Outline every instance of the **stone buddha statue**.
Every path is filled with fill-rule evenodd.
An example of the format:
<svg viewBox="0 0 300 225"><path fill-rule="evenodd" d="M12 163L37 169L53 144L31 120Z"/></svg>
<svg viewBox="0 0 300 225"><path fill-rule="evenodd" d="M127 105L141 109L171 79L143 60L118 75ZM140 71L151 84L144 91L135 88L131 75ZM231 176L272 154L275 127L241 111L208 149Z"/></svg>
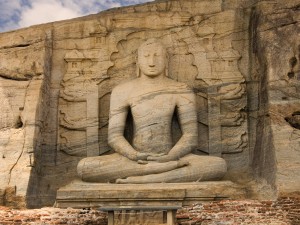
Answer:
<svg viewBox="0 0 300 225"><path fill-rule="evenodd" d="M80 161L77 168L78 174L83 181L107 183L134 183L189 182L213 180L221 179L225 174L227 169L225 160L219 157L195 155L191 152L196 149L198 142L198 131L195 94L186 84L174 81L166 76L167 52L163 45L155 39L149 39L139 47L138 52L137 65L139 69L138 78L117 86L113 90L111 95L110 114L108 132L108 143L116 153L112 154L85 158ZM177 110L178 120L182 134L179 140L174 144L172 138L172 120L175 110ZM133 120L133 139L131 145L124 136L127 115L130 110Z"/></svg>

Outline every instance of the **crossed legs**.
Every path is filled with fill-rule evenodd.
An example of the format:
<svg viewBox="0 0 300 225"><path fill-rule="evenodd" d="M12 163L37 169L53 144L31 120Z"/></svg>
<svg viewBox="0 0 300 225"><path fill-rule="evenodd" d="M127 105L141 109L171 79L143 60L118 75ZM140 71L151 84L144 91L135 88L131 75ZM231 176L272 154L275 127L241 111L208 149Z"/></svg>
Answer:
<svg viewBox="0 0 300 225"><path fill-rule="evenodd" d="M139 164L122 156L117 153L113 153L115 154L93 157L89 157L81 160L77 167L78 173L83 181L107 183L107 182L128 183L171 183L200 181L221 179L226 174L226 163L222 158L209 156L201 156L190 154L185 156L178 161L173 161L162 163L154 162L150 162L147 164Z"/></svg>

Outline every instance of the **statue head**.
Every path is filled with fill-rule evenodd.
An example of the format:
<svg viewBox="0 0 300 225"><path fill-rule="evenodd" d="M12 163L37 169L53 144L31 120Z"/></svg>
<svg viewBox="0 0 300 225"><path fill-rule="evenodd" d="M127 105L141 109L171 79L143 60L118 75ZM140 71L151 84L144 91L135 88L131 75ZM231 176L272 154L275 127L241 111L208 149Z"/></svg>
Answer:
<svg viewBox="0 0 300 225"><path fill-rule="evenodd" d="M149 77L156 77L162 75L167 75L167 52L163 44L156 39L152 38L153 39L149 39L141 45L138 49L137 67L138 71L138 75L139 77L142 73L143 74Z"/></svg>

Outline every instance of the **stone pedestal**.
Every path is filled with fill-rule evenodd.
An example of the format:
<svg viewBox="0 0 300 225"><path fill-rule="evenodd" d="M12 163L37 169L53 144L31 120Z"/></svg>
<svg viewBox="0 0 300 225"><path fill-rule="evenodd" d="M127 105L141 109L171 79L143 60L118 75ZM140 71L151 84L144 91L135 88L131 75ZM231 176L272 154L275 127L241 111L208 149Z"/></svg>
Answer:
<svg viewBox="0 0 300 225"><path fill-rule="evenodd" d="M143 208L167 206L178 207L187 206L197 202L227 199L240 199L246 197L246 191L238 185L228 181L199 182L183 183L164 183L142 184L115 184L89 183L77 180L76 180L61 188L57 191L56 206L64 208L70 207L77 208L94 207L98 208L105 207L136 207Z"/></svg>
<svg viewBox="0 0 300 225"><path fill-rule="evenodd" d="M114 184L90 183L77 180L59 189L57 193L56 206L64 208L68 207L79 208L91 207L108 212L108 223L112 225L123 224L160 224L173 225L177 222L175 217L177 210L183 206L187 206L197 202L227 199L240 199L246 197L246 190L235 184L229 181L202 182L182 183L164 183L142 184Z"/></svg>

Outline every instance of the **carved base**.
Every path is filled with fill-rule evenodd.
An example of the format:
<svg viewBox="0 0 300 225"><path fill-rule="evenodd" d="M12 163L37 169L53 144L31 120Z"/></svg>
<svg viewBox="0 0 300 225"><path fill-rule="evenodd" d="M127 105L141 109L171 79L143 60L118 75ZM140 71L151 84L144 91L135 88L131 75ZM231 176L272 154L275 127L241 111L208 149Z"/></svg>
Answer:
<svg viewBox="0 0 300 225"><path fill-rule="evenodd" d="M229 181L198 182L186 183L164 183L142 184L115 184L89 183L77 180L74 180L73 182L61 188L57 191L56 206L63 208L71 207L76 208L94 207L98 208L109 207L125 207L123 208L133 207L141 209L149 209L149 207L179 207L191 205L197 202L227 199L240 199L246 197L246 190L240 186Z"/></svg>
<svg viewBox="0 0 300 225"><path fill-rule="evenodd" d="M161 225L175 225L176 223L176 216L177 208L175 207L163 208L165 207L156 208L158 207L152 207L147 210L143 209L141 210L137 208L131 208L131 207L124 209L123 207L119 208L118 207L114 208L101 208L101 210L109 212L108 213L108 225L129 225L134 224Z"/></svg>

